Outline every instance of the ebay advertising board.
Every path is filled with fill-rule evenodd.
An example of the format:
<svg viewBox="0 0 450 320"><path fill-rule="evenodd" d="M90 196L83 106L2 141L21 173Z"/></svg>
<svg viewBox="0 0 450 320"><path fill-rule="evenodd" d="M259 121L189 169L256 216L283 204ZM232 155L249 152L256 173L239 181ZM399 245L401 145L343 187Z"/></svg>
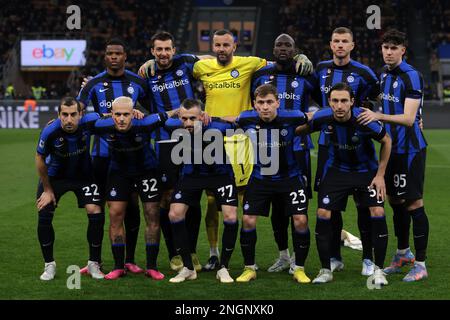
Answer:
<svg viewBox="0 0 450 320"><path fill-rule="evenodd" d="M26 67L66 66L85 66L86 60L84 53L86 49L86 40L21 40L21 66Z"/></svg>

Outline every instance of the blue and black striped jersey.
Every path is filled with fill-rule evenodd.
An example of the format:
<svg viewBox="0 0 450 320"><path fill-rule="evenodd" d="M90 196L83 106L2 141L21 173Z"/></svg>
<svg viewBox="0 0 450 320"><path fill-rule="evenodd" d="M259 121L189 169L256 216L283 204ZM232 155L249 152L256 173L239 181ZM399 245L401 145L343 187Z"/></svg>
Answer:
<svg viewBox="0 0 450 320"><path fill-rule="evenodd" d="M299 110L304 113L308 112L309 104L309 97L312 93L314 88L314 81L309 77L303 77L296 74L294 66L291 71L278 71L275 64L271 64L255 72L252 78L251 92L253 101L253 94L258 86L269 83L273 85L277 88L280 104L280 109L293 110ZM311 149L314 147L309 134L295 137L294 146L294 151L299 151L307 149Z"/></svg>
<svg viewBox="0 0 450 320"><path fill-rule="evenodd" d="M152 93L152 100L153 104L156 109L155 112L163 112L172 110L180 107L182 101L188 98L193 99L195 98L194 91L194 82L195 80L192 73L194 64L199 60L195 55L187 54L174 55L172 65L167 69L158 69L157 64L155 66L155 75L145 79ZM162 128L155 131L155 137L157 141L164 140L169 138L169 133Z"/></svg>
<svg viewBox="0 0 450 320"><path fill-rule="evenodd" d="M130 97L134 103L139 102L143 108L150 112L153 110L151 99L151 95L147 84L144 79L129 70L125 70L125 72L122 76L116 77L110 75L105 71L97 75L88 82L85 87L81 89L76 100L82 102L86 107L91 101L96 113L102 114L111 113L112 102L118 97L123 96ZM109 157L108 148L108 144L98 137L94 137L94 144L92 152L92 156Z"/></svg>
<svg viewBox="0 0 450 320"><path fill-rule="evenodd" d="M307 119L303 112L296 110L279 110L276 118L270 122L264 122L255 110L243 111L236 120L236 124L248 134L254 148L254 154L255 160L251 177L259 179L279 180L303 174L295 157L294 151L295 129L299 126L305 124Z"/></svg>
<svg viewBox="0 0 450 320"><path fill-rule="evenodd" d="M313 75L315 89L313 95L314 100L323 108L329 107L328 99L329 97L329 93L333 85L342 82L346 83L353 89L355 96L355 105L361 105L366 100L376 100L379 94L379 84L378 79L374 72L367 66L351 59L347 65L342 66L338 66L331 60L324 61L319 62ZM321 132L319 139L319 145L327 145L326 136Z"/></svg>
<svg viewBox="0 0 450 320"><path fill-rule="evenodd" d="M108 144L111 154L110 171L116 171L125 176L138 176L157 167L157 159L151 143L151 132L164 124L167 119L166 113L159 113L146 116L142 119L133 119L131 128L125 133L117 131L112 118L100 119L95 124L95 133L101 136Z"/></svg>
<svg viewBox="0 0 450 320"><path fill-rule="evenodd" d="M362 109L358 107L352 107L352 117L347 122L339 122L334 119L332 108L327 108L317 111L308 123L311 132L316 131L321 131L327 136L328 144L328 160L325 165L323 174L324 176L330 166L335 168L343 172L366 172L378 169L378 162L375 148L372 139L379 141L385 136L386 130L381 122L372 122L367 125L361 125L356 120Z"/></svg>
<svg viewBox="0 0 450 320"><path fill-rule="evenodd" d="M61 121L58 119L49 124L42 130L37 148L37 153L46 157L46 164L48 168L47 172L49 176L57 178L82 179L88 179L92 177L92 171L91 160L89 152L91 131L96 121L100 116L96 113L89 113L81 118L77 130L73 133L68 133L61 128Z"/></svg>
<svg viewBox="0 0 450 320"><path fill-rule="evenodd" d="M224 144L223 137L227 134L227 130L234 131L235 125L229 122L224 121L219 118L212 118L212 120L207 126L203 125L201 130L194 133L190 133L186 130L177 131L182 134L178 136L176 129L183 128L182 121L176 118L172 118L166 121L166 127L168 131L172 132L172 138L179 140L179 145L184 146L189 149L189 153L186 158L184 153L183 155L181 175L186 176L206 177L218 175L228 175L233 178L233 170L224 148ZM210 156L210 160L205 158Z"/></svg>
<svg viewBox="0 0 450 320"><path fill-rule="evenodd" d="M410 153L414 153L419 151L427 146L427 144L423 134L419 127L419 121L422 113L423 93L423 78L421 74L404 60L401 64L392 70L387 70L382 74L380 83L383 112L390 115L404 114L404 107L406 98L416 99L420 100L420 105L414 123L412 127L407 127L402 125L386 123L386 130L392 138L392 152L397 154Z"/></svg>

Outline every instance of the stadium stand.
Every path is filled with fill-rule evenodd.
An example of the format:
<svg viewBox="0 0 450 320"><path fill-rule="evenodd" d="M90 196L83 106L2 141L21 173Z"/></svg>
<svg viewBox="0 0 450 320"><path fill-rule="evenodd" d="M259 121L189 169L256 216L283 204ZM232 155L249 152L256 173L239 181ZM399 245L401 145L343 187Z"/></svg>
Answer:
<svg viewBox="0 0 450 320"><path fill-rule="evenodd" d="M304 53L315 63L319 61L331 59L331 52L329 48L329 42L331 31L338 26L352 26L356 45L351 57L377 69L382 66L379 45L374 39L378 39L381 35L380 30L369 30L366 26L367 15L360 14L374 2L369 0L357 1L351 0L347 1L339 0L330 1L308 0L284 0L279 13L281 30L293 36ZM407 2L403 0L395 1L384 0L377 2L382 12L381 24L383 29L393 27L403 30L407 30L407 16L400 13L405 12Z"/></svg>
<svg viewBox="0 0 450 320"><path fill-rule="evenodd" d="M103 71L103 52L105 42L114 35L120 37L125 40L129 47L127 68L136 72L141 63L149 56L148 41L153 33L159 30L168 30L171 10L176 10L173 0L140 1L136 0L114 1L103 1L85 0L77 2L81 10L82 20L82 31L69 31L66 27L67 14L65 9L73 2L68 0L58 1L52 1L35 0L28 2L15 2L9 1L4 4L0 13L0 61L4 62L8 61L9 53L21 38L35 39L52 37L62 39L74 39L88 36L88 53L86 66L79 72L83 75L92 75ZM48 89L46 94L60 96L68 92L66 86L47 80L43 85ZM7 83L0 83L3 88ZM32 83L27 83L30 87L30 92Z"/></svg>

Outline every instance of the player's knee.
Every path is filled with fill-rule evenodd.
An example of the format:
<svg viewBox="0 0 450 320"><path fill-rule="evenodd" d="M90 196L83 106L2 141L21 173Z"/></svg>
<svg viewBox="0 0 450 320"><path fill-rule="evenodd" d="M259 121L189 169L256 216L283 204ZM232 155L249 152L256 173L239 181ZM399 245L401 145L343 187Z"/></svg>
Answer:
<svg viewBox="0 0 450 320"><path fill-rule="evenodd" d="M371 217L383 217L385 214L385 212L383 207L370 207L370 213Z"/></svg>
<svg viewBox="0 0 450 320"><path fill-rule="evenodd" d="M408 211L410 211L423 207L424 205L423 199L419 199L415 200L409 201L405 203L405 206Z"/></svg>
<svg viewBox="0 0 450 320"><path fill-rule="evenodd" d="M330 219L331 217L331 212L332 211L328 210L322 208L318 208L317 211L317 215L319 218L326 219Z"/></svg>
<svg viewBox="0 0 450 320"><path fill-rule="evenodd" d="M295 215L294 214L293 219L295 230L300 231L305 231L308 227L308 220L306 215Z"/></svg>
<svg viewBox="0 0 450 320"><path fill-rule="evenodd" d="M247 230L252 229L254 229L256 226L257 216L244 215L243 218L243 228Z"/></svg>
<svg viewBox="0 0 450 320"><path fill-rule="evenodd" d="M185 218L180 214L182 213L175 211L177 210L171 209L168 214L170 222L177 222L182 220Z"/></svg>
<svg viewBox="0 0 450 320"><path fill-rule="evenodd" d="M87 204L85 207L87 214L98 214L102 212L102 210L100 206L93 204Z"/></svg>
<svg viewBox="0 0 450 320"><path fill-rule="evenodd" d="M224 221L229 222L233 222L237 221L237 208L233 207L225 209L223 209Z"/></svg>

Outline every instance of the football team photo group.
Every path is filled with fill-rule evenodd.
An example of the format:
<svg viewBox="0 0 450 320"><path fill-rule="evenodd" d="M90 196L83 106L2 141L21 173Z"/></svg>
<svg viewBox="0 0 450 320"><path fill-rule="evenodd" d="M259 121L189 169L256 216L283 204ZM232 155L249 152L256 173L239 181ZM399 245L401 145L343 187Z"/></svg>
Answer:
<svg viewBox="0 0 450 320"><path fill-rule="evenodd" d="M33 286L17 295L12 284L10 294L2 297L15 299L448 299L448 283L445 280L446 194L450 161L445 150L450 136L433 122L449 118L445 109L446 77L440 74L434 93L433 69L424 68L411 20L418 19L417 24L425 23L422 15L401 18L407 22L374 27L374 38L365 38L363 30L370 27L370 10L361 12L362 18L347 18L353 2L281 1L277 20L266 10L275 4L263 3L255 7L259 16L255 25L240 22L241 30L232 21L232 14L242 17L253 1L190 1L191 20L183 16L183 3L177 20L175 11L161 0L158 5L131 0L137 23L119 25L111 19L127 14L124 4L102 4L124 14L100 13L97 7L84 18L85 7L81 11L81 29L98 25L101 35L90 33L83 56L94 57L100 67L87 68L81 73L71 67L66 90L53 90L40 69L24 70L20 81L4 80L3 99L20 100L19 83L33 82L31 94L22 96L22 113L39 114L39 130L1 130L5 154L14 154L9 163L26 163L27 194L13 184L15 172L2 162L4 182L11 183L11 201L3 199L11 217L25 207L27 222L16 220L1 232L24 243L9 251L31 268L20 271ZM167 21L150 26L140 22L138 11L160 6L161 18L165 13ZM208 29L202 23L202 7L231 9L222 24L212 12ZM427 117L427 96L443 94L439 116ZM325 22L316 9L328 11L332 7L342 15ZM17 139L26 149L10 149L5 140ZM95 22L91 14L107 14L110 23ZM46 99L54 101L47 118L42 118ZM33 48L32 56L44 59L49 51ZM189 30L194 47L180 45ZM388 0L373 7L387 13ZM39 12L46 12L46 5L32 1ZM271 22L285 26L267 33ZM318 22L323 24L317 34L310 33ZM9 102L1 103L0 112L7 112ZM80 290L69 290L72 279ZM432 1L446 9L446 1ZM295 27L295 19L309 19ZM2 69L6 80L9 64ZM73 276L66 268L75 265ZM172 26L189 25L176 31ZM19 206L26 196L27 206ZM250 41L258 39L252 50Z"/></svg>

